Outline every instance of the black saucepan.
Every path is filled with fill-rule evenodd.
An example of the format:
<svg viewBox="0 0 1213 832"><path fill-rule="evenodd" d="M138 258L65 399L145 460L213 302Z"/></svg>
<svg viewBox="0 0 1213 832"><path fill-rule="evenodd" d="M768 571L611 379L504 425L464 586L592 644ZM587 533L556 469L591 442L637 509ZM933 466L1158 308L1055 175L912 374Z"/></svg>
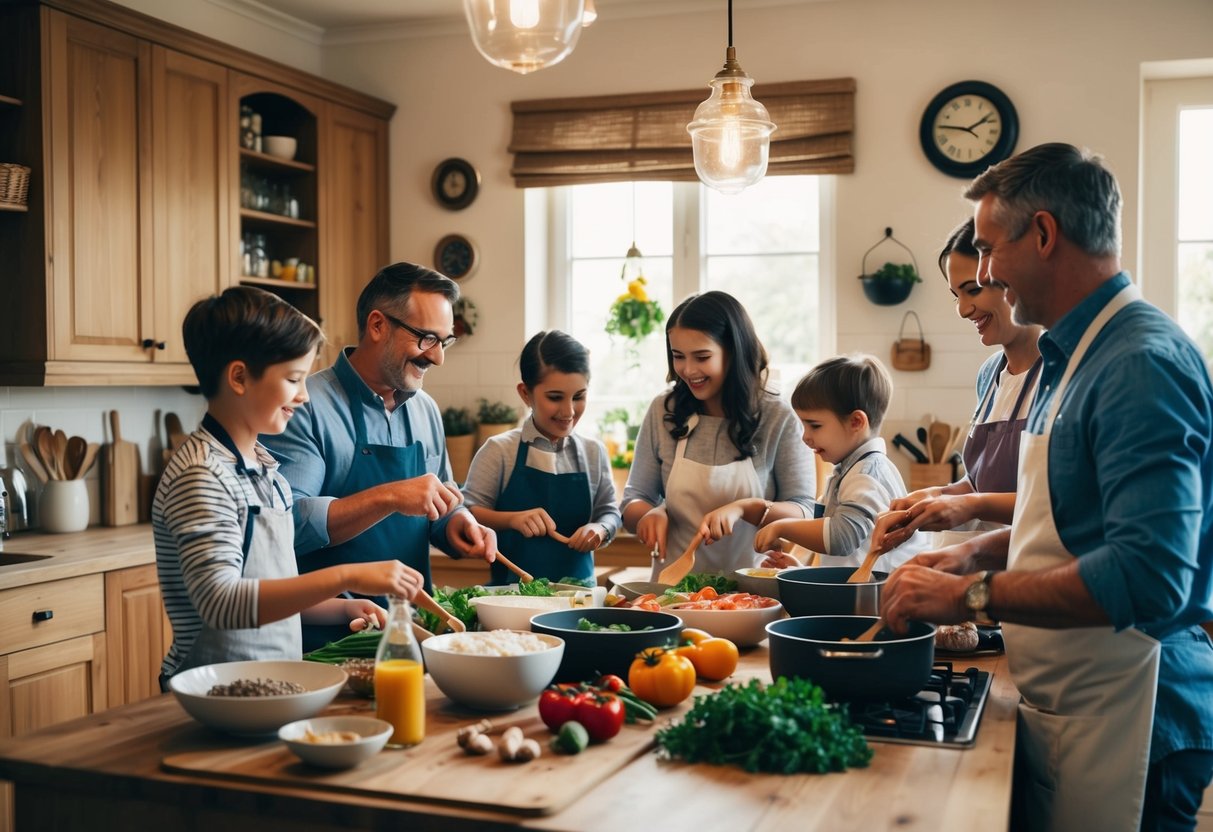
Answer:
<svg viewBox="0 0 1213 832"><path fill-rule="evenodd" d="M830 698L841 700L894 699L912 695L921 690L928 679L934 658L935 625L910 621L908 633L902 637L884 629L870 642L843 642L843 638L853 639L877 621L874 616L811 616L778 620L767 625L771 678L782 676L804 678L820 686Z"/></svg>
<svg viewBox="0 0 1213 832"><path fill-rule="evenodd" d="M807 567L782 570L777 577L781 602L791 616L846 615L877 615L881 588L888 576L887 572L872 571L872 581L859 583L847 583L857 567Z"/></svg>

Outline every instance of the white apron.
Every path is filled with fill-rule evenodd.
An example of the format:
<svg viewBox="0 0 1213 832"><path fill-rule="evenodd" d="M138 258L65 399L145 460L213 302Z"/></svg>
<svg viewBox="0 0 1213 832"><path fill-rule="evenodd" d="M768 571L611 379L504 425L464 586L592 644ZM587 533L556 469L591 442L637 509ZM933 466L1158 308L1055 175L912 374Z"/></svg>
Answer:
<svg viewBox="0 0 1213 832"><path fill-rule="evenodd" d="M709 465L686 459L685 454L688 439L699 421L699 414L693 414L687 422L687 434L677 441L674 458L665 488L665 503L669 521L666 545L666 557L669 563L681 556L695 535L706 514L730 502L744 498L763 498L764 491L751 457L719 465ZM712 572L730 575L734 569L758 566L766 556L752 551L756 527L744 521L738 521L732 534L707 546L700 546L696 553L693 572ZM667 562L658 560L653 563L651 580L655 581Z"/></svg>
<svg viewBox="0 0 1213 832"><path fill-rule="evenodd" d="M1160 652L1159 643L1133 627L1116 633L1111 626L1063 629L1049 629L1003 624L1009 669L1024 701L1019 705L1019 751L1029 770L1019 785L1024 802L1026 829L1068 832L1080 829L1133 832L1139 828L1149 756ZM1048 475L1050 434L1070 380L1094 338L1118 311L1139 295L1131 285L1116 295L1090 324L1070 359L1049 406L1042 435L1022 434L1018 489L1007 568L1032 572L1072 562L1073 555L1064 547L1053 519Z"/></svg>

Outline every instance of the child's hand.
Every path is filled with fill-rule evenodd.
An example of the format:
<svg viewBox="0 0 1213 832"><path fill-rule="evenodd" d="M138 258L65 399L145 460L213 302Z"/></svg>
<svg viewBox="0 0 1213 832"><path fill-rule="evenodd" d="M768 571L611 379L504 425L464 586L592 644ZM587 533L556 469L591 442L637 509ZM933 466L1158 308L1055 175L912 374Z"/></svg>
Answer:
<svg viewBox="0 0 1213 832"><path fill-rule="evenodd" d="M794 557L777 549L771 549L765 553L766 557L760 565L763 568L776 568L780 569L798 567L803 565Z"/></svg>
<svg viewBox="0 0 1213 832"><path fill-rule="evenodd" d="M412 600L416 594L424 585L424 579L421 573L397 560L349 564L345 565L346 572L345 589L364 595L395 595Z"/></svg>
<svg viewBox="0 0 1213 832"><path fill-rule="evenodd" d="M704 544L709 545L713 542L732 534L735 523L744 518L744 507L742 501L734 501L706 514L701 523L698 532L703 535Z"/></svg>
<svg viewBox="0 0 1213 832"><path fill-rule="evenodd" d="M778 549L782 530L786 527L786 520L774 520L758 530L755 536L754 551L759 552Z"/></svg>
<svg viewBox="0 0 1213 832"><path fill-rule="evenodd" d="M576 551L581 553L593 551L601 546L605 539L605 531L601 525L594 523L589 523L577 529L569 538L568 546Z"/></svg>
<svg viewBox="0 0 1213 832"><path fill-rule="evenodd" d="M556 530L556 524L543 508L535 508L513 513L509 521L509 527L528 538L535 537L543 537Z"/></svg>
<svg viewBox="0 0 1213 832"><path fill-rule="evenodd" d="M351 599L344 602L344 615L349 621L350 631L357 632L368 629L381 629L386 622L387 611L368 599Z"/></svg>

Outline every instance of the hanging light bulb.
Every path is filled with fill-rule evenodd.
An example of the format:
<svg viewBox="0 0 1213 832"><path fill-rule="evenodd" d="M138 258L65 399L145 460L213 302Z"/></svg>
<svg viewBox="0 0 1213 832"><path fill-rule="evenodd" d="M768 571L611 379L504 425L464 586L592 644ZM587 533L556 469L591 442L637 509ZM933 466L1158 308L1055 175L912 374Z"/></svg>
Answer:
<svg viewBox="0 0 1213 832"><path fill-rule="evenodd" d="M700 180L705 184L725 194L734 194L757 182L765 175L768 164L770 135L776 128L764 106L752 98L750 91L753 81L744 71L736 59L736 51L732 44L732 0L728 2L729 41L724 68L709 82L712 89L711 96L697 107L694 120L687 127L692 137L695 169Z"/></svg>
<svg viewBox="0 0 1213 832"><path fill-rule="evenodd" d="M597 20L598 14L596 9L595 0L585 0L584 14L582 20L582 28L588 28Z"/></svg>
<svg viewBox="0 0 1213 832"><path fill-rule="evenodd" d="M625 285L629 284L637 278L643 278L644 265L643 256L637 247L634 240L626 254L620 277Z"/></svg>
<svg viewBox="0 0 1213 832"><path fill-rule="evenodd" d="M522 74L526 74L558 63L572 52L580 35L587 0L464 0L464 8L476 49L491 63Z"/></svg>

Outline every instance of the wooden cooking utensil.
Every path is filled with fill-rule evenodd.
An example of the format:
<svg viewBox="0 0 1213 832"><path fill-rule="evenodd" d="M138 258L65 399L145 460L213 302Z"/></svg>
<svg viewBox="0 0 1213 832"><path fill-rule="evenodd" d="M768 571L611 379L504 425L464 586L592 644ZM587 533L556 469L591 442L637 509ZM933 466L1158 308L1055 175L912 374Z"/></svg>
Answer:
<svg viewBox="0 0 1213 832"><path fill-rule="evenodd" d="M862 633L853 639L846 638L840 639L843 641L866 642L872 641L877 634L886 626L883 618L878 618L874 624Z"/></svg>
<svg viewBox="0 0 1213 832"><path fill-rule="evenodd" d="M110 411L110 420L113 441L105 449L103 456L104 467L103 472L103 519L105 524L111 526L129 525L138 522L138 481L140 470L138 447L134 442L122 440L118 411Z"/></svg>
<svg viewBox="0 0 1213 832"><path fill-rule="evenodd" d="M929 429L929 446L930 462L935 463L942 463L946 458L952 441L953 433L952 426L941 422L932 422Z"/></svg>
<svg viewBox="0 0 1213 832"><path fill-rule="evenodd" d="M529 573L517 566L499 551L497 551L495 557L497 561L519 577L521 583L529 583L534 580L533 576Z"/></svg>
<svg viewBox="0 0 1213 832"><path fill-rule="evenodd" d="M54 451L54 440L52 431L48 427L40 426L35 430L33 447L49 478L58 480L62 478L55 460Z"/></svg>
<svg viewBox="0 0 1213 832"><path fill-rule="evenodd" d="M88 443L82 437L74 436L68 438L63 458L65 475L67 479L76 479L82 476L82 468L88 449Z"/></svg>
<svg viewBox="0 0 1213 832"><path fill-rule="evenodd" d="M693 569L696 550L703 540L703 534L697 533L681 556L675 561L663 569L658 577L658 582L673 585L678 583Z"/></svg>
<svg viewBox="0 0 1213 832"><path fill-rule="evenodd" d="M421 607L437 615L440 621L444 622L449 629L455 632L466 632L466 627L462 621L447 611L431 596L423 590L419 590L414 600L417 606Z"/></svg>
<svg viewBox="0 0 1213 832"><path fill-rule="evenodd" d="M67 452L68 438L65 432L60 429L53 431L53 445L56 463L61 479L68 479L72 478L67 474Z"/></svg>
<svg viewBox="0 0 1213 832"><path fill-rule="evenodd" d="M83 478L93 466L100 446L98 443L88 443L86 449L84 457L79 467L77 478Z"/></svg>
<svg viewBox="0 0 1213 832"><path fill-rule="evenodd" d="M176 451L188 438L184 430L179 417L174 412L169 412L164 415L169 454Z"/></svg>
<svg viewBox="0 0 1213 832"><path fill-rule="evenodd" d="M48 481L49 477L48 473L38 457L35 451L28 442L22 442L19 446L20 452L30 471L40 482L44 484Z"/></svg>
<svg viewBox="0 0 1213 832"><path fill-rule="evenodd" d="M863 562L847 580L848 583L859 583L871 581L872 571L874 566L881 553L878 549L872 549L867 554Z"/></svg>

